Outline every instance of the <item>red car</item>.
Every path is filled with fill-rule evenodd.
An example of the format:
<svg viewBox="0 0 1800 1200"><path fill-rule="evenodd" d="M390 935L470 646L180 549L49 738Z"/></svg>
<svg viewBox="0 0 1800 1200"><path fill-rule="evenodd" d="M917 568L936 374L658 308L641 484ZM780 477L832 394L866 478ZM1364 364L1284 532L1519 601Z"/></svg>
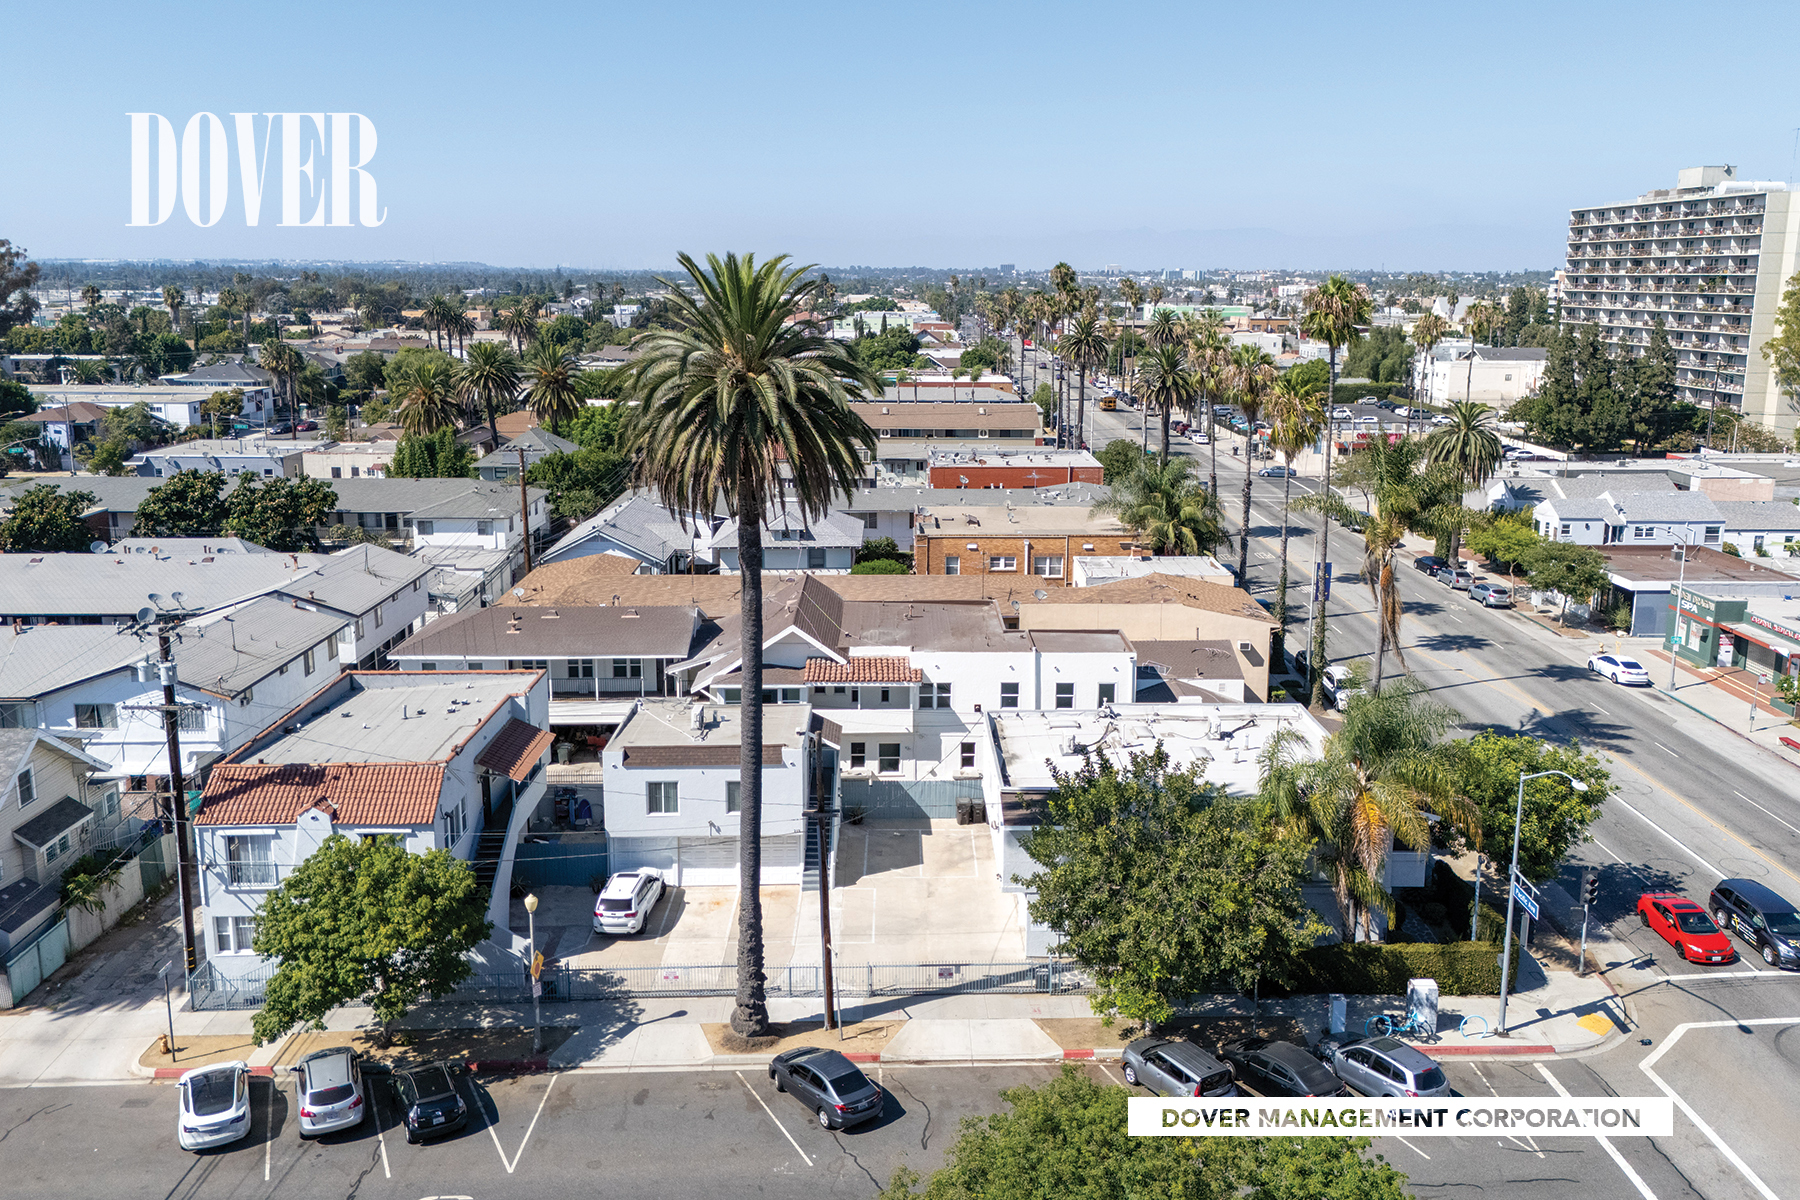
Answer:
<svg viewBox="0 0 1800 1200"><path fill-rule="evenodd" d="M1637 908L1641 921L1680 951L1686 960L1701 963L1729 963L1737 958L1734 947L1703 907L1693 901L1674 893L1647 893L1640 896Z"/></svg>

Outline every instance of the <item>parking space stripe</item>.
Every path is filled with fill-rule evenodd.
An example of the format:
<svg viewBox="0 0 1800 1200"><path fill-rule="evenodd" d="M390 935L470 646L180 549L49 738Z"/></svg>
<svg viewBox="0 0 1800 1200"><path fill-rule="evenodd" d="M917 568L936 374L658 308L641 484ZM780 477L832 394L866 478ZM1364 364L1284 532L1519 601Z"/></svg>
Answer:
<svg viewBox="0 0 1800 1200"><path fill-rule="evenodd" d="M1796 833L1800 833L1800 829L1781 818L1763 806L1751 799L1740 791L1733 789L1734 794L1738 796L1778 822Z"/></svg>
<svg viewBox="0 0 1800 1200"><path fill-rule="evenodd" d="M1722 1028L1800 1023L1800 1018L1768 1018L1685 1023L1676 1027L1667 1039L1640 1063L1640 1068L1676 1105L1757 1190L1767 1200L1780 1200L1776 1195L1728 1144L1704 1121L1687 1101L1683 1098L1652 1069L1664 1054L1669 1050L1691 1029Z"/></svg>
<svg viewBox="0 0 1800 1200"><path fill-rule="evenodd" d="M1621 1152L1605 1136L1597 1136L1596 1140L1626 1176L1645 1200L1657 1200L1656 1196L1641 1177L1625 1159ZM1563 1085L1554 1077L1546 1066L1541 1062L1536 1065L1538 1070L1558 1095L1566 1099L1571 1095Z"/></svg>
<svg viewBox="0 0 1800 1200"><path fill-rule="evenodd" d="M1426 1154L1416 1146L1403 1137L1396 1135L1398 1140L1426 1160L1430 1162L1430 1156Z"/></svg>
<svg viewBox="0 0 1800 1200"><path fill-rule="evenodd" d="M756 1098L770 1118L774 1122L806 1164L810 1167L814 1165L812 1160L800 1146L761 1096L745 1078L740 1070L735 1073L752 1096Z"/></svg>

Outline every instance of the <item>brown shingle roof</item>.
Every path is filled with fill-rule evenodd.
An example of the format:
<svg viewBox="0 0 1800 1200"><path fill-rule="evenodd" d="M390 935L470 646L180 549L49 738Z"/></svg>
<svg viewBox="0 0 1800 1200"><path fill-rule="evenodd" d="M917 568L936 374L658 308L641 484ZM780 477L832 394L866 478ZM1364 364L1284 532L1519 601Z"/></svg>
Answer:
<svg viewBox="0 0 1800 1200"><path fill-rule="evenodd" d="M856 656L843 663L817 657L806 660L803 682L820 684L871 683L919 683L922 679L922 671L909 665L907 659L900 657Z"/></svg>
<svg viewBox="0 0 1800 1200"><path fill-rule="evenodd" d="M204 793L204 806L195 819L196 825L257 825L294 823L305 810L325 801L339 826L425 826L433 824L442 787L444 767L431 764L366 764L362 763L286 764L223 763L214 766Z"/></svg>
<svg viewBox="0 0 1800 1200"><path fill-rule="evenodd" d="M718 745L656 746L627 747L622 753L622 765L633 768L708 766L737 766L740 761L740 746L722 742ZM781 745L765 744L762 748L762 765L780 767L783 762Z"/></svg>
<svg viewBox="0 0 1800 1200"><path fill-rule="evenodd" d="M477 765L505 775L517 782L522 782L528 777L554 738L548 730L539 729L513 717L499 732L476 759Z"/></svg>
<svg viewBox="0 0 1800 1200"><path fill-rule="evenodd" d="M1046 603L1067 604L1091 603L1096 604L1175 603L1223 614L1274 623L1268 612L1239 587L1156 573L1139 578L1122 580L1090 587L1057 589Z"/></svg>
<svg viewBox="0 0 1800 1200"><path fill-rule="evenodd" d="M853 403L851 409L877 430L899 428L965 428L1037 429L1042 421L1037 405L1021 400L1008 400L991 403L936 402L922 401L917 402Z"/></svg>

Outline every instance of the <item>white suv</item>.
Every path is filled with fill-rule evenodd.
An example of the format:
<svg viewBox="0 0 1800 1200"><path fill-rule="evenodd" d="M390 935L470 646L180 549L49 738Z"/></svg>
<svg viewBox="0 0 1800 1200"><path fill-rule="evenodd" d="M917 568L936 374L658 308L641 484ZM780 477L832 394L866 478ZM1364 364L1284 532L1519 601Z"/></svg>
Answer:
<svg viewBox="0 0 1800 1200"><path fill-rule="evenodd" d="M664 883L661 873L651 867L613 875L597 898L592 929L599 934L636 934L643 929L650 913L663 893Z"/></svg>
<svg viewBox="0 0 1800 1200"><path fill-rule="evenodd" d="M1366 689L1355 682L1348 666L1338 665L1327 666L1323 676L1323 690L1333 706L1340 711L1346 711L1352 696L1364 694Z"/></svg>

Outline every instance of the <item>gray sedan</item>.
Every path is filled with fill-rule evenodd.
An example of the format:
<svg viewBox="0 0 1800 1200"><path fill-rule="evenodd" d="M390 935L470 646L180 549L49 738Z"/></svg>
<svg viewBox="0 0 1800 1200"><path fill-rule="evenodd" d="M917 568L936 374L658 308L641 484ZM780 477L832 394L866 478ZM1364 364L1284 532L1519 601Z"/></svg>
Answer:
<svg viewBox="0 0 1800 1200"><path fill-rule="evenodd" d="M1392 1097L1447 1096L1452 1094L1448 1081L1437 1062L1414 1047L1391 1037L1380 1037L1352 1043L1336 1049L1331 1066L1339 1078L1364 1095Z"/></svg>
<svg viewBox="0 0 1800 1200"><path fill-rule="evenodd" d="M1158 1095L1186 1097L1236 1095L1231 1068L1192 1043L1151 1037L1136 1039L1126 1047L1122 1056L1122 1073L1129 1084L1140 1084Z"/></svg>
<svg viewBox="0 0 1800 1200"><path fill-rule="evenodd" d="M814 1047L802 1047L777 1055L770 1064L769 1075L777 1090L792 1094L812 1111L819 1125L826 1129L841 1129L879 1118L883 1110L885 1095L880 1087L867 1079L857 1066L837 1050Z"/></svg>

